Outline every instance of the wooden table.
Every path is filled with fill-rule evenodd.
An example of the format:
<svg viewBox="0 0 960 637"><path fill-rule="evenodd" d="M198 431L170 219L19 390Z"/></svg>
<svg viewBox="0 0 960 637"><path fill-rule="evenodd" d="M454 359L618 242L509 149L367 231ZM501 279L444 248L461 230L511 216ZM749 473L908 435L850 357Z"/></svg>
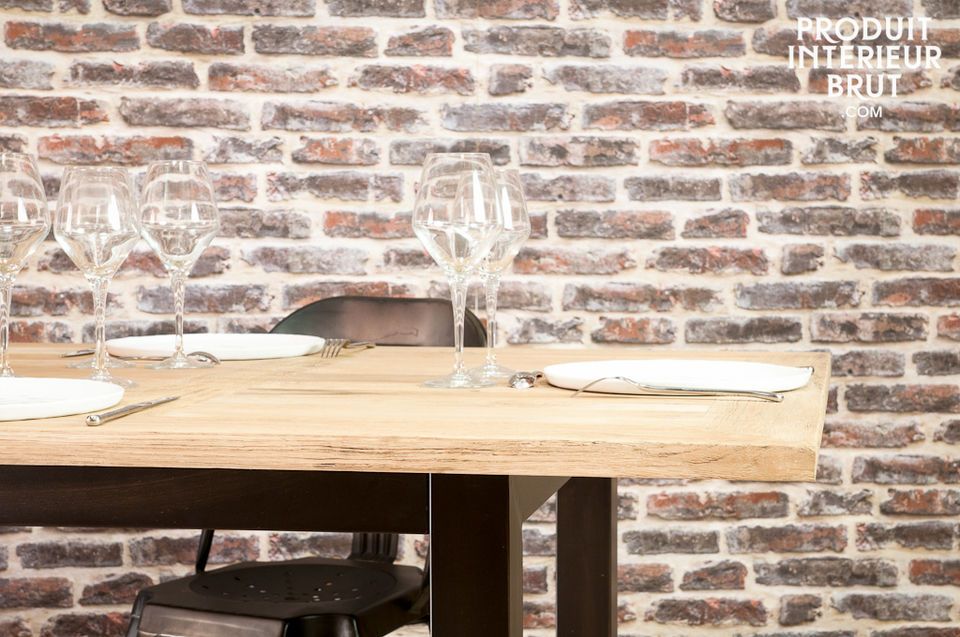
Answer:
<svg viewBox="0 0 960 637"><path fill-rule="evenodd" d="M521 523L558 489L558 635L565 637L616 635L616 477L718 478L760 481L806 481L814 478L829 381L828 353L688 352L622 348L598 351L521 347L502 351L503 363L527 370L573 360L670 357L751 360L814 367L813 381L778 404L748 400L583 395L573 400L570 392L546 386L522 392L501 387L466 392L420 388L421 380L447 372L452 354L446 349L381 347L328 360L313 358L227 363L215 369L164 371L141 369L120 371L140 384L124 398L128 402L169 395L183 396L176 402L91 429L79 417L0 423L0 524L400 532L431 534L432 634L439 637L516 636L521 632ZM70 346L30 345L13 347L12 364L21 376L83 376L56 356Z"/></svg>

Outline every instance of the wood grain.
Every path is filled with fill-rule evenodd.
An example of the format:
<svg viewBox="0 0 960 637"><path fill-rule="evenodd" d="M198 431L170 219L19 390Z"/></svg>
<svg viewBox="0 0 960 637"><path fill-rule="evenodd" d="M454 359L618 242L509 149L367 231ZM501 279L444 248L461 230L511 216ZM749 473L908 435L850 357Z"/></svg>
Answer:
<svg viewBox="0 0 960 637"><path fill-rule="evenodd" d="M502 350L502 363L523 369L541 369L549 363L616 358L701 358L757 361L816 368L811 382L778 404L741 399L636 397L586 394L573 400L569 391L543 385L524 392L503 387L466 391L421 388L422 380L447 372L452 358L449 349L381 347L328 360L313 357L267 361L229 362L213 369L160 371L142 368L119 371L140 384L126 395L124 403L174 394L181 400L92 429L78 417L0 423L0 464L255 469L274 469L563 476L718 478L769 481L813 480L822 429L829 382L828 353L654 351L634 347L600 351L523 347ZM16 345L11 352L18 373L25 376L83 377L83 371L69 370L57 355L72 345Z"/></svg>

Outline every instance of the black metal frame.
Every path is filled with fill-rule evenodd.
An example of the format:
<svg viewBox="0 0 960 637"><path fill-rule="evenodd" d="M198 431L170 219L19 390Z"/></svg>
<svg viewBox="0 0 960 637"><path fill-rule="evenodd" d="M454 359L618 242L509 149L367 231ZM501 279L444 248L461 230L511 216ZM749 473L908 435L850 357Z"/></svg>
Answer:
<svg viewBox="0 0 960 637"><path fill-rule="evenodd" d="M548 478L468 475L95 467L0 466L0 525L179 528L209 528L430 533L431 629L433 637L514 637L519 634L522 610L521 523L558 488L558 634L562 637L614 637L616 633L615 557L616 511L615 480L608 478Z"/></svg>

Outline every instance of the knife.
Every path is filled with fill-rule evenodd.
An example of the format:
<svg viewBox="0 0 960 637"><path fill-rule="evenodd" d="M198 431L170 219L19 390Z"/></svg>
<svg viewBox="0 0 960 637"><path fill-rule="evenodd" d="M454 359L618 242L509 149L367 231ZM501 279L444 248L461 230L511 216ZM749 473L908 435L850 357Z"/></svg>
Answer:
<svg viewBox="0 0 960 637"><path fill-rule="evenodd" d="M180 396L172 396L153 400L135 403L119 408L99 413L86 416L85 423L89 426L99 426L113 420L163 404L177 400Z"/></svg>

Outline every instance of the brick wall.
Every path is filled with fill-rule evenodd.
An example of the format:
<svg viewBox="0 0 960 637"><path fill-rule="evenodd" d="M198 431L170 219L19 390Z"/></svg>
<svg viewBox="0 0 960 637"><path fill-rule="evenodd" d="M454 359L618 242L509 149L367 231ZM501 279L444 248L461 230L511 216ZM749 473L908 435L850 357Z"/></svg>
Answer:
<svg viewBox="0 0 960 637"><path fill-rule="evenodd" d="M39 154L52 196L65 163L113 163L137 169L153 158L202 158L214 166L225 231L196 268L187 300L190 330L259 331L304 302L336 294L444 295L445 285L410 233L409 214L418 165L430 150L480 150L521 169L535 220L535 236L520 255L503 291L504 335L509 343L643 344L666 351L673 347L831 349L835 379L817 485L622 481L621 614L623 635L807 634L884 637L957 637L960 633L960 415L960 279L958 261L960 163L960 5L948 0L444 0L0 0L0 146ZM0 637L121 635L126 607L138 587L186 571L194 545L190 532L0 528ZM790 70L785 57L794 17L873 11L933 16L931 40L943 48L943 70L906 74L904 96L880 99L884 117L845 117L845 102L826 98L824 73ZM16 340L78 341L91 335L91 304L83 281L52 242L22 275L14 298ZM171 299L161 265L143 246L113 285L112 334L138 334L170 329ZM538 636L553 627L553 516L548 505L526 529L527 627ZM232 532L218 547L218 561L341 553L345 536ZM404 541L405 560L423 555L422 537Z"/></svg>

